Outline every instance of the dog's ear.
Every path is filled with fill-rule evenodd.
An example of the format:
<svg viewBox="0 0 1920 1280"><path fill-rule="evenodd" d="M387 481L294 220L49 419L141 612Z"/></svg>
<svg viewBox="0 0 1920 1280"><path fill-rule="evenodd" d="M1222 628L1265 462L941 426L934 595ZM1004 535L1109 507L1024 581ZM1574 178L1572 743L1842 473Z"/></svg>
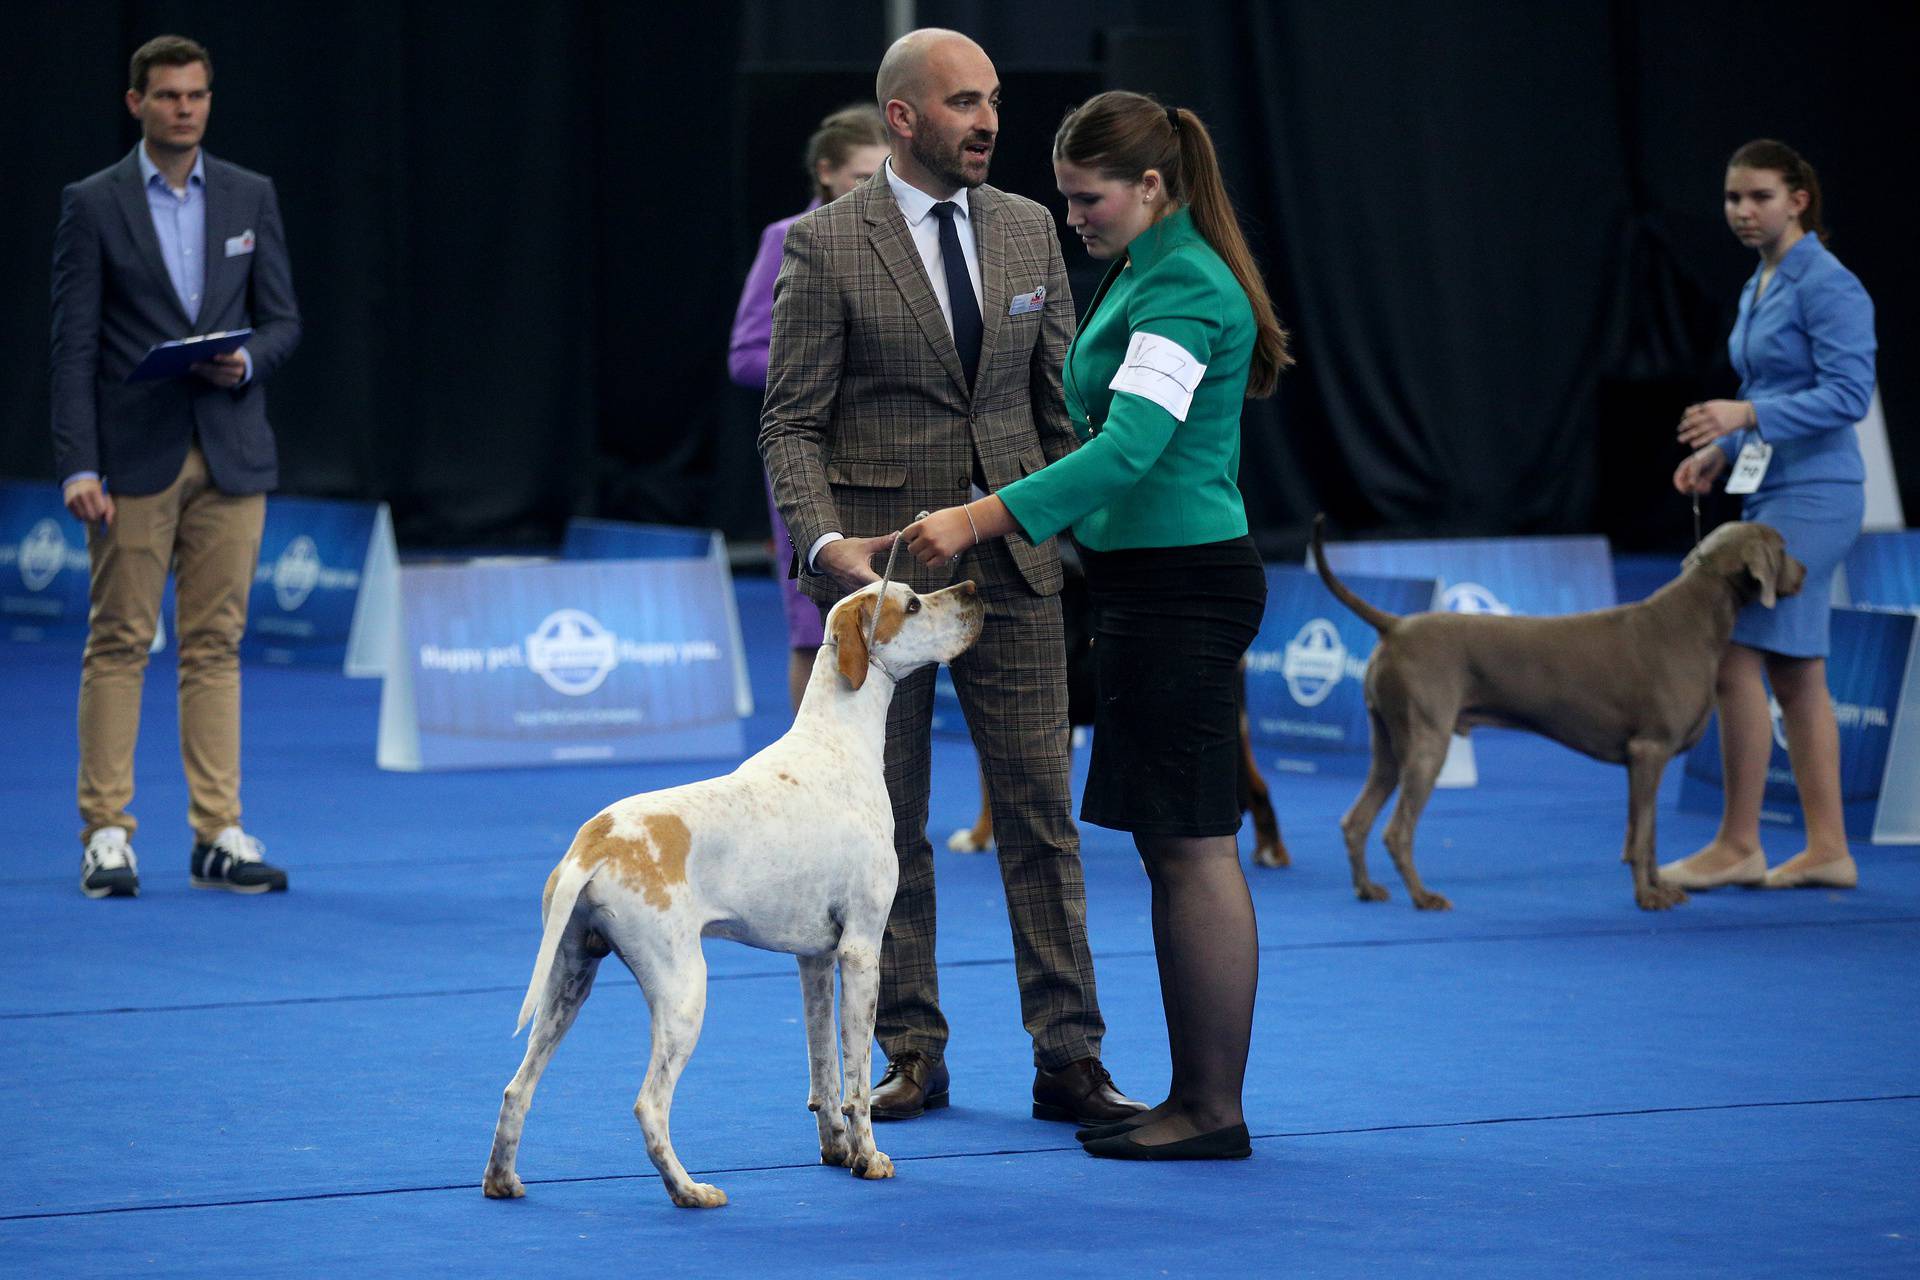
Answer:
<svg viewBox="0 0 1920 1280"><path fill-rule="evenodd" d="M1759 585L1759 601L1764 607L1773 608L1777 602L1777 584L1783 568L1783 548L1771 540L1761 537L1754 537L1747 540L1742 552L1743 566Z"/></svg>
<svg viewBox="0 0 1920 1280"><path fill-rule="evenodd" d="M865 597L835 612L833 630L837 653L837 665L840 673L856 691L862 687L869 667L869 657L865 639L868 622L872 615L875 603L873 597Z"/></svg>

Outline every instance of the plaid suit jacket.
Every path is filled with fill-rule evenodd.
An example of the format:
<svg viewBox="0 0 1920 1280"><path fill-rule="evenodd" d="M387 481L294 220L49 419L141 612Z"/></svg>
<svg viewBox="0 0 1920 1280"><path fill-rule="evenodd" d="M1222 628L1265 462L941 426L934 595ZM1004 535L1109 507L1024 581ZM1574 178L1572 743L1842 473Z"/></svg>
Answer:
<svg viewBox="0 0 1920 1280"><path fill-rule="evenodd" d="M989 490L1013 482L1077 447L1061 394L1062 365L1075 328L1073 304L1053 220L1039 204L985 185L970 190L969 205L981 270L983 339L975 386L969 392L953 339L883 169L859 189L802 217L788 232L775 289L768 376L758 441L776 500L793 539L799 586L811 599L828 604L842 594L830 578L807 569L804 555L824 533L871 537L901 529L918 515L967 501L976 450ZM1035 546L1016 533L1005 540L1013 565L1029 590L1043 596L1060 590L1061 572L1053 540ZM927 568L902 553L894 577L924 591L946 586L956 570ZM1042 309L1010 317L1010 299L1046 288Z"/></svg>

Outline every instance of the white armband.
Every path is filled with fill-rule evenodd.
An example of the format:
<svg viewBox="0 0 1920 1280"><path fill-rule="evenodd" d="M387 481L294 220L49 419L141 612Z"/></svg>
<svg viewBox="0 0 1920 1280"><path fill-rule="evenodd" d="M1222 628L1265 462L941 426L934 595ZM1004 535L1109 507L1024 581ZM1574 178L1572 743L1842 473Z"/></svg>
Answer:
<svg viewBox="0 0 1920 1280"><path fill-rule="evenodd" d="M1178 420L1184 422L1194 394L1207 368L1176 342L1161 336L1145 332L1135 332L1132 337L1125 359L1109 386L1111 390L1133 393L1158 404Z"/></svg>

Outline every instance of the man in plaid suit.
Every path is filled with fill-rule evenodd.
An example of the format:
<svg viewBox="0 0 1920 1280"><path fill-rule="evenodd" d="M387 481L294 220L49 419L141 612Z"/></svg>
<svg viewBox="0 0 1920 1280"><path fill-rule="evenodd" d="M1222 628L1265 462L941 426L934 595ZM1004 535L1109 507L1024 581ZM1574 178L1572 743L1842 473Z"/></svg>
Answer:
<svg viewBox="0 0 1920 1280"><path fill-rule="evenodd" d="M1029 474L1076 447L1061 393L1062 364L1074 330L1074 310L1052 218L1040 205L983 184L998 130L999 79L983 50L958 32L922 29L897 40L881 63L876 90L889 130L890 160L867 184L800 219L789 232L776 288L760 447L795 548L800 589L824 608L877 576L871 561L917 513L952 506ZM985 544L938 571L900 555L894 576L925 592L970 576L989 604L984 634L951 672L989 783L1025 1023L1035 1047L1034 1115L1084 1124L1115 1123L1145 1108L1115 1089L1099 1059L1103 1030L1087 936L1078 836L1070 816L1068 727L1057 549L1013 536ZM900 682L890 707L886 764L901 874L884 946L876 1035L889 1065L873 1097L874 1119L908 1119L948 1103L947 1024L937 1001L933 854L926 833L934 668Z"/></svg>

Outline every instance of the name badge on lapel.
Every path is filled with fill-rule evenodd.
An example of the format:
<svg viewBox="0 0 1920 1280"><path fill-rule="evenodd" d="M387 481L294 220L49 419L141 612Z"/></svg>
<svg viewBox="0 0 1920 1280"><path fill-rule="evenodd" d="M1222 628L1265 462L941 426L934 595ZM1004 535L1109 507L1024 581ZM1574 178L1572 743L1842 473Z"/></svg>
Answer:
<svg viewBox="0 0 1920 1280"><path fill-rule="evenodd" d="M1031 292L1014 296L1009 305L1008 315L1012 317L1042 310L1046 299L1047 291L1044 285Z"/></svg>
<svg viewBox="0 0 1920 1280"><path fill-rule="evenodd" d="M249 229L236 236L230 237L224 241L225 257L230 258L250 254L255 250L255 236L253 230Z"/></svg>

